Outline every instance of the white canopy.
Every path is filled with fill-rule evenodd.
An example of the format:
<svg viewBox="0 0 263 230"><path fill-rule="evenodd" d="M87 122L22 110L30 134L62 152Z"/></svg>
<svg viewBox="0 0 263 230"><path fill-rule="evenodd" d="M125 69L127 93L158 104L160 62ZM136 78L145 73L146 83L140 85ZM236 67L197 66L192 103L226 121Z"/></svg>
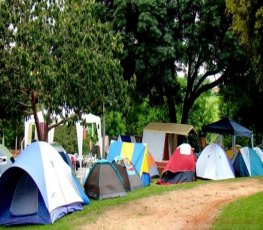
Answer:
<svg viewBox="0 0 263 230"><path fill-rule="evenodd" d="M96 116L90 113L88 114L84 114L81 116L81 121L80 121L76 122L77 135L78 147L78 151L80 159L80 162L83 158L83 151L82 153L83 147L83 126L80 122L83 121L87 124L96 124L96 126L98 137L98 143L100 148L101 154L102 152L102 139L101 124L101 120L99 116ZM24 126L24 146L26 146L31 143L33 130L33 125L35 125L35 120L33 115L32 115L25 119ZM41 111L37 113L37 114L39 121L39 122L44 124L44 115L47 111ZM48 143L52 143L54 140L54 128L48 132ZM53 118L56 118L57 122L61 121L61 116L57 115ZM35 127L35 139L37 139L37 131Z"/></svg>
<svg viewBox="0 0 263 230"><path fill-rule="evenodd" d="M92 115L94 114L88 113L90 114L86 114L82 115L81 120L87 123L97 124L96 125L96 126L98 137L98 142L100 149L100 153L102 153L102 140L101 123L101 118L98 116ZM78 151L80 159L81 160L83 159L83 155L82 151L83 147L83 126L82 126L80 121L79 120L76 124L77 133L78 147Z"/></svg>

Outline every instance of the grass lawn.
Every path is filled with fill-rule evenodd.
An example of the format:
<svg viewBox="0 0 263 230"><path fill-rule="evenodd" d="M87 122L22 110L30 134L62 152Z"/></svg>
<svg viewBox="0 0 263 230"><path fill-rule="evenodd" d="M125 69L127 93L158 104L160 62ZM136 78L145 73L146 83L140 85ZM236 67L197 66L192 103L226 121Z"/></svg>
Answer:
<svg viewBox="0 0 263 230"><path fill-rule="evenodd" d="M231 203L223 208L221 215L218 217L212 226L211 229L238 230L244 229L248 230L251 229L255 230L259 230L263 229L263 193L261 192L254 195L244 198L242 198L236 201Z"/></svg>

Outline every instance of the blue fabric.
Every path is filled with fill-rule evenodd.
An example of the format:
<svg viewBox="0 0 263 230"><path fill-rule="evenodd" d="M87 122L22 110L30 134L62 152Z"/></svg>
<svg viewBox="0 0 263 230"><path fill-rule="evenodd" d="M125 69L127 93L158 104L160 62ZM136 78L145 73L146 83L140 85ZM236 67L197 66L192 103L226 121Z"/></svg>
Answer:
<svg viewBox="0 0 263 230"><path fill-rule="evenodd" d="M131 137L126 135L120 135L121 139L121 141L126 142L132 142L131 139Z"/></svg>
<svg viewBox="0 0 263 230"><path fill-rule="evenodd" d="M203 126L202 129L205 132L210 132L222 134L229 134L237 136L242 136L251 137L253 133L252 132L252 131L239 124L233 120L228 118L223 118L223 119L213 123Z"/></svg>
<svg viewBox="0 0 263 230"><path fill-rule="evenodd" d="M249 153L250 169L251 175L249 174L249 170L247 169L247 165L246 165L241 153L238 153L233 164L234 170L235 170L235 174L237 177L256 176L262 176L263 174L263 165L260 158L259 157L256 152L256 151L251 148L249 148Z"/></svg>
<svg viewBox="0 0 263 230"><path fill-rule="evenodd" d="M249 148L250 163L251 171L251 176L262 176L263 174L263 165L259 157L256 152L256 151L251 148Z"/></svg>
<svg viewBox="0 0 263 230"><path fill-rule="evenodd" d="M143 158L144 160L144 155L145 147L143 145L139 144L135 144L132 158L132 162L134 166L136 171L139 172L140 172L142 166ZM144 186L146 186L150 185L150 182L151 180L149 172L148 173L144 172L143 173L141 179Z"/></svg>
<svg viewBox="0 0 263 230"><path fill-rule="evenodd" d="M72 173L72 176L74 180L79 192L80 192L81 197L83 200L85 205L91 204L90 203L90 201L88 197L85 193L84 189L78 180L76 176Z"/></svg>
<svg viewBox="0 0 263 230"><path fill-rule="evenodd" d="M122 147L122 142L116 142L118 141L114 142L114 144L111 144L110 147L109 152L107 158L108 161L111 162L113 161L115 157L120 155Z"/></svg>
<svg viewBox="0 0 263 230"><path fill-rule="evenodd" d="M238 177L249 177L250 175L246 165L241 154L242 153L238 153L238 155L236 157L234 162L233 163L234 170L235 172L235 176Z"/></svg>
<svg viewBox="0 0 263 230"><path fill-rule="evenodd" d="M143 173L141 177L142 182L144 186L149 186L151 181L150 175L147 173Z"/></svg>
<svg viewBox="0 0 263 230"><path fill-rule="evenodd" d="M26 172L19 168L11 168L4 174L3 175L0 180L0 194L6 194L1 196L0 197L0 225L8 226L13 225L37 224L50 224L51 222L50 216L44 202L43 198L41 194L38 189L38 212L32 215L22 216L13 216L10 211L10 207L14 192L17 184L20 179Z"/></svg>
<svg viewBox="0 0 263 230"><path fill-rule="evenodd" d="M132 162L136 170L136 171L140 173L143 160L145 148L143 145L139 144L134 144L134 149L132 157Z"/></svg>

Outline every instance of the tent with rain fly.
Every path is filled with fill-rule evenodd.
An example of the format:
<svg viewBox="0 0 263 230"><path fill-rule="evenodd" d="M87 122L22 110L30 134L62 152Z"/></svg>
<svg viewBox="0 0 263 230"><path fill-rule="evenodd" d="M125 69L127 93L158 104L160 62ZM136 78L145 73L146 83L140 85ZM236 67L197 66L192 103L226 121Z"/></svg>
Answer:
<svg viewBox="0 0 263 230"><path fill-rule="evenodd" d="M235 176L238 177L261 176L263 175L263 154L260 148L256 147L254 148L248 147L244 147L239 150L239 151L233 163L233 165L235 172Z"/></svg>
<svg viewBox="0 0 263 230"><path fill-rule="evenodd" d="M144 186L150 185L151 177L149 173L149 171L150 173L148 161L149 163L149 155L147 145L142 143L132 143L116 141L111 141L109 151L107 158L108 162L112 162L116 156L120 156L129 159L132 163L136 170L139 174L141 179Z"/></svg>
<svg viewBox="0 0 263 230"><path fill-rule="evenodd" d="M167 163L162 173L162 177L157 182L157 184L172 184L184 182L191 182L195 180L196 180L195 171L196 162L196 158L192 148L190 144L186 143L182 143L184 144L179 145L168 162Z"/></svg>
<svg viewBox="0 0 263 230"><path fill-rule="evenodd" d="M211 143L204 148L197 160L196 165L196 176L200 178L206 179L217 180L235 178L234 170L231 162L223 148L219 145L214 143Z"/></svg>
<svg viewBox="0 0 263 230"><path fill-rule="evenodd" d="M89 200L80 184L73 175L69 166L63 160L55 149L49 144L45 142L35 142L26 147L19 155L12 166L6 170L0 179L0 208L0 225L16 225L39 224L50 224L67 214L84 209L82 205L89 204Z"/></svg>
<svg viewBox="0 0 263 230"><path fill-rule="evenodd" d="M10 152L4 145L0 144L0 178L2 174L10 167L11 167L12 164L11 159L12 156Z"/></svg>
<svg viewBox="0 0 263 230"><path fill-rule="evenodd" d="M100 200L110 198L126 196L127 194L124 187L123 181L120 174L112 163L104 159L100 159L102 160L99 160L94 164L90 170L86 180L84 183L84 187L86 194L90 197L94 199Z"/></svg>

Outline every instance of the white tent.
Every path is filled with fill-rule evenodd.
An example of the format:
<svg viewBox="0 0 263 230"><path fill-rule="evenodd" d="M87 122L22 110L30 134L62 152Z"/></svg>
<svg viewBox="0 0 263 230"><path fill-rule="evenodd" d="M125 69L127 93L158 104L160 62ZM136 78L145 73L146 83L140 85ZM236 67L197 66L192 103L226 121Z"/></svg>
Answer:
<svg viewBox="0 0 263 230"><path fill-rule="evenodd" d="M95 116L95 115L88 113L90 114L86 114L82 115L81 120L86 122L84 123L88 124L86 123L96 124L96 126L98 137L98 141L100 149L100 153L102 154L102 139L101 124L101 120L99 116ZM81 121L79 121L76 123L77 135L78 147L78 151L80 159L81 160L83 159L83 155L82 151L83 147L83 125L81 125Z"/></svg>
<svg viewBox="0 0 263 230"><path fill-rule="evenodd" d="M78 151L80 162L82 161L83 157L83 126L81 123L82 121L87 124L96 124L96 128L98 136L98 142L100 149L101 154L102 152L102 139L101 124L101 120L99 116L96 116L90 113L88 114L83 114L81 117L81 121L76 122L77 135L78 147ZM33 115L30 116L26 118L25 117L24 126L24 145L25 147L31 143L32 138L33 128L35 125L35 120ZM52 143L54 140L54 134L55 130L53 127L48 133L48 143ZM37 113L37 114L39 121L39 122L44 124L44 116L46 112L47 111L41 111ZM62 120L60 116L56 115L53 120L58 122ZM35 126L35 138L37 141L37 131ZM23 146L21 146L21 149L23 149Z"/></svg>
<svg viewBox="0 0 263 230"><path fill-rule="evenodd" d="M217 180L235 178L234 170L231 162L226 153L221 146L215 143L211 143L204 148L197 160L196 165L196 176L200 178L215 180Z"/></svg>

